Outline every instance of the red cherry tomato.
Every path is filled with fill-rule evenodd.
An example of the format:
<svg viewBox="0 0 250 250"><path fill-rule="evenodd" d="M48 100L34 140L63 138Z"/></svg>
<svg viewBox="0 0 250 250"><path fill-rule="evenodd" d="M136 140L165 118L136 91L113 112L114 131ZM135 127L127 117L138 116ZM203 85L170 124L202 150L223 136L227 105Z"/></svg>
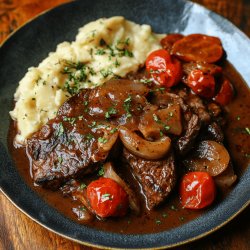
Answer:
<svg viewBox="0 0 250 250"><path fill-rule="evenodd" d="M154 51L147 57L146 62L146 68L148 72L152 75L156 82L167 87L171 87L177 84L180 80L182 75L182 71L181 64L176 58L171 58L170 54L166 50L162 49Z"/></svg>
<svg viewBox="0 0 250 250"><path fill-rule="evenodd" d="M197 94L203 97L207 98L211 98L214 96L215 92L215 80L213 76L211 74L205 73L202 71L198 69L194 70L192 70L188 76L187 81L187 85Z"/></svg>
<svg viewBox="0 0 250 250"><path fill-rule="evenodd" d="M172 46L173 48L174 43L183 38L184 36L180 34L175 33L173 34L169 34L164 37L160 42L163 48L168 51L171 52Z"/></svg>
<svg viewBox="0 0 250 250"><path fill-rule="evenodd" d="M220 39L216 37L199 34L191 34L175 42L173 45L171 52L181 60L188 62L197 61L212 63L217 62L222 57L223 53L223 48Z"/></svg>
<svg viewBox="0 0 250 250"><path fill-rule="evenodd" d="M214 200L216 191L215 188L214 180L213 179L208 173L204 172L191 172L189 173L185 174L181 181L180 190L180 197L182 205L184 208L195 209L200 209L205 207L211 204Z"/></svg>
<svg viewBox="0 0 250 250"><path fill-rule="evenodd" d="M104 218L111 216L123 216L126 214L128 207L128 195L120 185L110 178L105 178L103 177L90 183L87 188L87 197L89 201L90 205L97 215Z"/></svg>
<svg viewBox="0 0 250 250"><path fill-rule="evenodd" d="M226 79L224 79L220 89L218 93L214 98L215 101L220 104L224 106L225 105L229 104L230 102L233 98L234 92L232 84Z"/></svg>

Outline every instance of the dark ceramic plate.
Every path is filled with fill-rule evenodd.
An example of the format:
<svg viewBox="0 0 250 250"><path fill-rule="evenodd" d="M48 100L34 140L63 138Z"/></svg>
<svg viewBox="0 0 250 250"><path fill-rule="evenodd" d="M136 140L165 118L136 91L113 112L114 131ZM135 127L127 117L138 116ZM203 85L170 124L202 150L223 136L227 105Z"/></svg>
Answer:
<svg viewBox="0 0 250 250"><path fill-rule="evenodd" d="M239 30L228 21L214 13L196 4L179 0L170 0L166 1L154 0L145 1L135 0L111 0L107 1L97 0L85 0L74 2L60 6L40 16L20 29L3 44L0 50L0 159L0 187L3 192L16 206L30 217L45 227L65 237L87 244L98 246L120 248L153 248L168 247L185 243L201 237L217 229L231 219L249 203L250 197L250 167L243 175L233 190L226 199L199 218L172 230L155 234L133 235L124 235L95 230L78 224L68 219L44 202L35 192L31 190L20 176L13 163L7 147L7 136L10 118L8 112L12 109L14 93L19 81L30 66L37 65L50 51L54 51L58 43L66 40L73 41L79 27L98 18L120 15L138 23L144 23L152 25L154 31L159 33L178 32L186 34L191 33L203 33L220 37L227 52L228 59L242 75L246 82L250 85L250 68L248 63L250 56L250 40Z"/></svg>

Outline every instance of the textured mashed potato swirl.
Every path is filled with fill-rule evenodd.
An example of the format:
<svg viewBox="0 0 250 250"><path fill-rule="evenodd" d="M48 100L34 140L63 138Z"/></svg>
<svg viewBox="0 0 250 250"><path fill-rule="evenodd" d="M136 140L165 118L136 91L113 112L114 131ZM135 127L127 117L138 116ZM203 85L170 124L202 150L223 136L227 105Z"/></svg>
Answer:
<svg viewBox="0 0 250 250"><path fill-rule="evenodd" d="M14 110L10 112L11 117L17 121L18 133L16 140L20 143L25 143L26 138L36 131L50 119L54 118L59 107L71 96L83 88L92 88L102 84L109 79L116 77L125 77L128 73L137 71L140 67L144 65L147 55L152 51L160 48L160 42L161 35L153 34L150 25L139 25L132 22L128 21L122 17L113 17L108 19L102 18L88 24L80 28L75 40L72 43L64 42L58 45L56 51L50 53L48 57L41 62L38 67L31 67L22 80L21 80L14 96L16 103Z"/></svg>

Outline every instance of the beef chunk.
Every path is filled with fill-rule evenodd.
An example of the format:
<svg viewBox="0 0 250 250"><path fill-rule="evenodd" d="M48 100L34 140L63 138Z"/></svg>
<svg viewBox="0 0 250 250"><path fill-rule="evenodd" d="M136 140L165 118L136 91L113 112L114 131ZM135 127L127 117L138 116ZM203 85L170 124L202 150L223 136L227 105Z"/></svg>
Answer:
<svg viewBox="0 0 250 250"><path fill-rule="evenodd" d="M180 106L184 112L187 111L188 107L184 102L183 98L180 96L173 93L167 92L165 89L163 93L163 91L153 91L153 96L151 100L150 100L152 104L153 104L161 108L165 108L169 106L170 105L180 105Z"/></svg>
<svg viewBox="0 0 250 250"><path fill-rule="evenodd" d="M211 118L207 110L207 109L202 100L199 96L195 95L189 95L189 96L186 101L187 101L187 103L191 108L198 116L200 120L204 123L209 123Z"/></svg>
<svg viewBox="0 0 250 250"><path fill-rule="evenodd" d="M209 103L208 106L208 110L212 117L216 118L219 117L222 113L222 111L219 105L215 103L211 102L213 103Z"/></svg>
<svg viewBox="0 0 250 250"><path fill-rule="evenodd" d="M152 160L146 160L136 156L129 152L128 150L124 149L123 156L130 166L133 173L139 182L143 190L144 194L146 198L147 204L148 209L152 209L161 203L169 194L173 188L175 184L176 177L175 170L175 164L173 155L171 154L166 158L159 160L154 161Z"/></svg>
<svg viewBox="0 0 250 250"><path fill-rule="evenodd" d="M201 134L202 140L213 140L220 143L223 143L224 139L224 135L220 126L220 125L217 124L219 123L213 122L207 126Z"/></svg>
<svg viewBox="0 0 250 250"><path fill-rule="evenodd" d="M195 140L199 133L201 126L201 124L199 118L196 114L192 114L191 112L190 118L187 124L187 127L185 131L185 134L177 140L176 147L178 151L181 155L185 155L192 147L195 141ZM186 119L187 119L188 115L185 115Z"/></svg>
<svg viewBox="0 0 250 250"><path fill-rule="evenodd" d="M191 92L189 89L185 88L182 88L177 91L177 95L182 98L187 105L192 111L193 112L198 115L199 118L202 123L207 124L210 122L211 118L211 117L208 111L207 106L199 96Z"/></svg>

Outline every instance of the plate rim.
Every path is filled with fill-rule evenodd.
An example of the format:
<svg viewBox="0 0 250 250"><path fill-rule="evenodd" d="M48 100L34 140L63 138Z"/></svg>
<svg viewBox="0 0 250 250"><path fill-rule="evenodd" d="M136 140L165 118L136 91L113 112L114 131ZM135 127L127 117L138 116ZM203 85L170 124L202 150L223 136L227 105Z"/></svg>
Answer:
<svg viewBox="0 0 250 250"><path fill-rule="evenodd" d="M74 242L93 247L108 249L124 249L117 247L109 247L105 245L99 245L92 243L76 239L65 234L59 232L51 228L42 222L32 216L26 211L14 202L12 198L5 192L3 187L0 181L0 190L3 194L16 208L28 217L43 227L52 232ZM229 218L218 225L203 233L193 237L186 240L180 241L176 243L158 247L140 248L141 249L166 249L183 245L195 241L204 237L218 230L231 221L250 205L250 198L241 206L241 208L231 215ZM75 2L81 2L81 0L73 0L48 9L43 11L24 23L20 26L7 37L0 45L1 51L3 48L14 35L34 21L40 17L54 10L66 5L70 5ZM234 24L231 21L224 17L198 3L192 2L188 0L179 0L180 2L187 3L198 6L207 12L211 13L222 20L223 20L241 35L243 39L247 40L250 45L250 38ZM243 175L250 171L249 166L245 171ZM155 235L158 233L153 233L149 235ZM129 248L130 249L139 249L137 248ZM97 230L102 232L104 230ZM104 232L109 233L108 230ZM164 231L159 233L166 232ZM250 83L246 83L249 85Z"/></svg>
<svg viewBox="0 0 250 250"><path fill-rule="evenodd" d="M140 248L141 250L143 249L147 250L152 249L156 250L159 249L169 249L175 247L182 246L186 244L191 243L195 241L203 238L217 231L233 220L236 217L244 211L250 204L250 199L249 201L243 204L243 206L230 217L226 220L217 226L208 231L187 240L181 241L180 242L169 245L158 247ZM8 199L12 205L29 218L34 222L35 222L44 228L55 234L72 241L80 244L101 249L116 249L121 250L125 248L114 247L110 247L103 245L92 244L92 243L79 240L68 236L64 234L60 233L44 224L32 216L27 212L19 206L3 191L2 187L0 187L0 190L4 196ZM138 248L127 248L130 249L140 249Z"/></svg>

